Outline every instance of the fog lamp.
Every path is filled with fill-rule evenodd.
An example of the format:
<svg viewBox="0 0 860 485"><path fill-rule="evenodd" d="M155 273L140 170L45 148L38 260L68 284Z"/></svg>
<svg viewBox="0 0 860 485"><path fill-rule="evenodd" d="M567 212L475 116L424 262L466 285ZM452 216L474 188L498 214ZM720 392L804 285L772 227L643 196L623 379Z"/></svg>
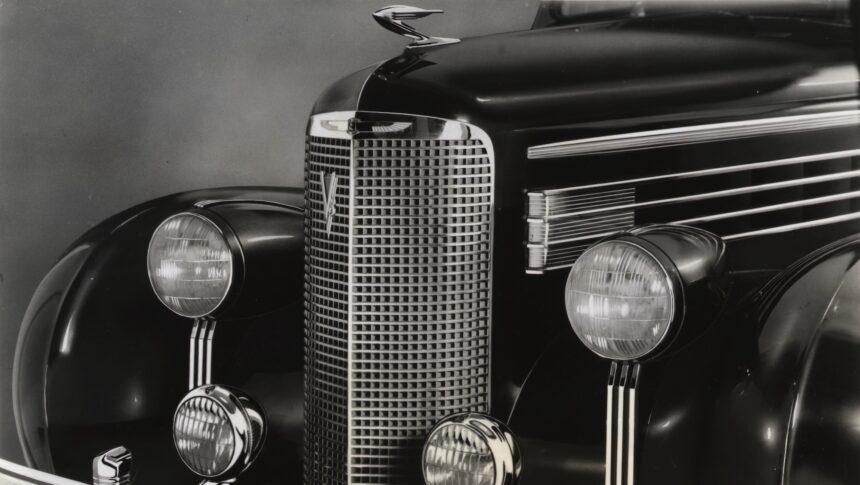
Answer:
<svg viewBox="0 0 860 485"><path fill-rule="evenodd" d="M160 301L171 310L179 315L193 318L205 316L215 311L224 301L231 287L234 269L233 253L221 229L211 220L200 214L188 212L174 215L162 222L155 231L150 241L147 260L149 278L153 289Z"/></svg>
<svg viewBox="0 0 860 485"><path fill-rule="evenodd" d="M183 398L175 412L173 429L175 446L183 463L193 472L207 479L220 480L228 480L236 477L250 465L259 453L265 434L265 422L261 409L248 398L219 386L205 385L192 391Z"/></svg>
<svg viewBox="0 0 860 485"><path fill-rule="evenodd" d="M628 360L640 358L654 351L666 337L675 317L677 302L682 300L677 286L666 267L653 252L632 240L616 239L599 243L586 250L574 265L567 280L565 296L567 313L576 336L591 350L601 356L609 359Z"/></svg>
<svg viewBox="0 0 860 485"><path fill-rule="evenodd" d="M489 416L473 413L464 413L447 417L436 425L427 437L422 456L422 467L426 485L512 485L518 480L521 469L520 454L512 433L504 424Z"/></svg>

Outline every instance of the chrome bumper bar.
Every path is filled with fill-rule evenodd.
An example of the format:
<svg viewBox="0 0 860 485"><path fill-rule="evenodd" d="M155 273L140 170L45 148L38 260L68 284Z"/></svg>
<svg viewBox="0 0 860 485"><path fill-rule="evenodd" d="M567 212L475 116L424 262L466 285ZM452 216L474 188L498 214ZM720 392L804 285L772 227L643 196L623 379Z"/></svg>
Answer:
<svg viewBox="0 0 860 485"><path fill-rule="evenodd" d="M4 460L0 459L0 483L15 485L88 485L86 484L36 470Z"/></svg>
<svg viewBox="0 0 860 485"><path fill-rule="evenodd" d="M93 485L130 485L132 481L132 455L125 447L117 447L95 457L93 461ZM16 464L6 460L0 459L0 483L15 485L86 485L86 484Z"/></svg>

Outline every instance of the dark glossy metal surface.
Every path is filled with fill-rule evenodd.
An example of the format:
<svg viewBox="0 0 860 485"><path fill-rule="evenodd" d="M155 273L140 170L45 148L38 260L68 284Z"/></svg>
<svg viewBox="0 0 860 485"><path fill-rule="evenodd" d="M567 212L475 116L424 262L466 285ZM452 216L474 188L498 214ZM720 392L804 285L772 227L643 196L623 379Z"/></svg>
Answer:
<svg viewBox="0 0 860 485"><path fill-rule="evenodd" d="M226 203L212 204L201 210L216 214L220 220L227 224L235 235L243 257L243 270L242 279L234 282L231 299L216 314L218 318L253 317L274 311L284 305L284 295L302 295L301 280L294 276L303 272L303 261L295 256L303 251L303 216L301 210L265 203L256 202Z"/></svg>
<svg viewBox="0 0 860 485"><path fill-rule="evenodd" d="M857 109L857 72L852 62L851 36L846 10L825 22L789 16L748 16L701 11L678 16L617 20L468 39L458 44L404 54L386 62L368 74L363 84L354 76L334 85L338 96L324 95L313 113L352 110L417 114L468 121L487 131L498 154L495 189L496 223L493 252L498 262L494 267L493 354L508 357L493 360L493 413L501 417L510 413L524 380L552 337L568 329L562 303L563 275L523 276L526 263L520 241L526 240L522 219L525 213L523 190L550 189L753 163L860 148L860 133L853 127L833 128L789 135L774 134L624 153L528 161L528 147L573 139L692 125ZM779 244L786 235L764 236L732 243L739 250L726 269L750 271L779 270L808 251L860 228L855 220L792 232L793 245ZM637 213L636 224L690 219L700 213L710 214L849 190L853 185L836 183L807 189L790 189L738 199L730 205L721 200ZM771 224L786 224L856 210L850 201L828 206L705 224L706 229L721 233L741 233ZM798 177L804 169L776 167L760 174L728 176L687 185L694 192ZM646 188L647 200L678 196L678 185L667 183ZM824 163L813 175L853 169L855 161L849 157Z"/></svg>
<svg viewBox="0 0 860 485"><path fill-rule="evenodd" d="M854 462L840 458L857 453L852 408L858 388L853 355L857 354L857 299L860 295L860 239L851 237L811 254L763 286L769 272L732 274L732 293L719 320L665 359L644 363L640 387L636 483L852 483L860 476ZM592 376L600 373L597 364L575 356L566 343L555 342L532 373L520 397L512 422L513 431L525 441L556 442L557 450L592 443L580 456L595 456L603 449L595 421L601 424L606 402L582 390L601 387ZM599 466L573 468L559 461L541 470L526 467L523 483L541 483L547 477L562 477L576 483L601 483L603 476ZM561 426L547 416L557 417L570 408L579 418ZM529 450L524 445L524 460L529 461Z"/></svg>
<svg viewBox="0 0 860 485"><path fill-rule="evenodd" d="M17 418L30 465L87 483L91 478L91 462L94 455L121 442L134 451L139 483L187 483L195 477L185 469L172 447L171 422L173 411L187 389L188 337L193 321L178 317L160 304L148 284L145 267L147 241L158 223L171 214L189 209L199 200L261 200L296 206L303 205L301 191L289 189L244 188L197 191L159 199L127 211L102 223L76 242L53 271L45 278L31 303L21 331L15 365L15 394ZM213 378L219 383L242 388L264 408L271 409L270 430L277 436L269 441L276 458L267 460L266 450L248 474L268 468L268 477L288 477L298 469L291 467L290 455L300 438L301 420L301 291L289 295L290 288L301 288L302 272L290 267L278 268L281 291L278 309L252 319L220 321ZM271 243L250 237L255 228L263 228L268 208L250 207L248 219L235 224L249 235L244 241L264 251ZM247 205L230 210L228 203L217 208L230 218ZM302 231L285 248L301 248ZM269 230L269 234L284 236L290 225Z"/></svg>
<svg viewBox="0 0 860 485"><path fill-rule="evenodd" d="M458 44L421 52L408 52L383 64L369 77L359 100L359 110L424 114L451 119L461 118L483 126L492 125L511 129L541 131L535 142L562 141L568 133L582 137L635 127L634 120L642 115L667 128L672 121L713 118L726 120L756 113L774 113L774 105L789 109L800 99L855 90L855 85L809 85L805 78L814 77L819 69L851 58L850 31L846 23L804 21L794 18L751 18L704 11L682 16L669 16L580 25L467 39Z"/></svg>
<svg viewBox="0 0 860 485"><path fill-rule="evenodd" d="M653 250L672 273L679 283L680 301L681 308L676 313L676 318L667 337L655 351L641 360L651 360L665 357L695 338L715 319L724 305L728 288L726 249L725 243L715 235L696 228L681 226L647 226L631 231L634 240L646 241Z"/></svg>

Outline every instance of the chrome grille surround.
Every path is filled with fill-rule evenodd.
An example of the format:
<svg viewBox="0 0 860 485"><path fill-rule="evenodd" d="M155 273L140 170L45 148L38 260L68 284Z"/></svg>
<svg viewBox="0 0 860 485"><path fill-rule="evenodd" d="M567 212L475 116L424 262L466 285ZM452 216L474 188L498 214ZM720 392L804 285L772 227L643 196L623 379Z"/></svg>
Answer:
<svg viewBox="0 0 860 485"><path fill-rule="evenodd" d="M305 304L305 409L304 480L306 484L421 483L420 452L426 434L441 418L457 412L488 412L489 395L494 155L489 137L479 128L462 122L406 115L362 112L338 112L312 116L309 126L305 172L306 209ZM324 197L334 177L334 214L328 224Z"/></svg>

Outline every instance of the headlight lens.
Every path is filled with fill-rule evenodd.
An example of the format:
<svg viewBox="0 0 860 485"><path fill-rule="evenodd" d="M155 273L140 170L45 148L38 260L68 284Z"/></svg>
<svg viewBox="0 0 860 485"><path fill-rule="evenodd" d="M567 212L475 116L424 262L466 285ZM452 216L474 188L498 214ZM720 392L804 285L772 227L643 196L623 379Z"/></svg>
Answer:
<svg viewBox="0 0 860 485"><path fill-rule="evenodd" d="M223 387L212 385L206 385L190 392L181 402L176 411L174 418L174 443L181 459L190 470L199 475L207 478L232 479L239 475L255 458L261 447L265 431L265 423L261 412L249 399L240 397Z"/></svg>
<svg viewBox="0 0 860 485"><path fill-rule="evenodd" d="M423 472L426 485L504 485L516 483L520 472L521 464L518 450L512 434L502 423L488 416L472 413L466 413L448 417L439 423L428 436L423 453Z"/></svg>
<svg viewBox="0 0 860 485"><path fill-rule="evenodd" d="M628 360L642 357L653 351L667 335L675 314L675 290L667 271L653 255L638 245L624 240L610 240L591 247L576 261L568 277L566 288L566 306L569 319L578 338L590 349L599 355L609 359Z"/></svg>
<svg viewBox="0 0 860 485"><path fill-rule="evenodd" d="M183 461L191 470L200 475L210 477L222 474L229 468L237 445L229 418L223 408L210 399L203 397L197 397L184 401L176 413L174 431L175 444Z"/></svg>
<svg viewBox="0 0 860 485"><path fill-rule="evenodd" d="M225 298L231 286L233 271L233 254L220 229L210 220L201 215L192 213L181 213L166 219L154 232L148 250L148 271L151 284L158 298L170 309L179 315L193 318L208 315L218 308Z"/></svg>

